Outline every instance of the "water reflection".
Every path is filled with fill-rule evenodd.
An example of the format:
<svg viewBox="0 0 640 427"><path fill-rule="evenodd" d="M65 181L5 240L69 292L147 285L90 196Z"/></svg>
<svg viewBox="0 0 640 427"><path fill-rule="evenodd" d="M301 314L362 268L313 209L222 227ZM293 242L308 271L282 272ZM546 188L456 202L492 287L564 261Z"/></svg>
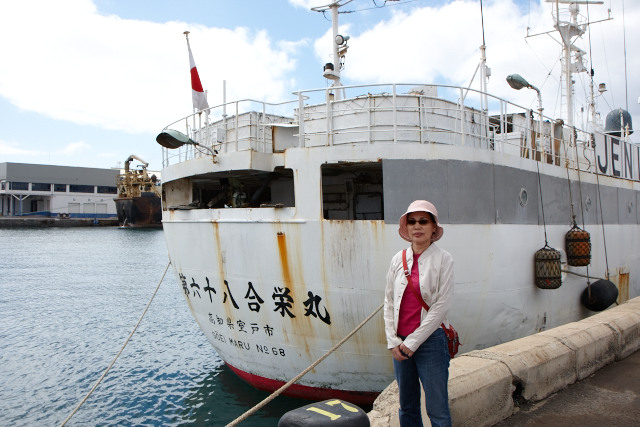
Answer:
<svg viewBox="0 0 640 427"><path fill-rule="evenodd" d="M198 381L197 385L185 399L182 417L183 422L198 425L226 425L269 396L270 393L258 390L250 386L233 373L226 365L221 365ZM243 427L255 426L276 425L280 417L286 412L308 404L312 401L284 396L279 396L258 411L242 423Z"/></svg>

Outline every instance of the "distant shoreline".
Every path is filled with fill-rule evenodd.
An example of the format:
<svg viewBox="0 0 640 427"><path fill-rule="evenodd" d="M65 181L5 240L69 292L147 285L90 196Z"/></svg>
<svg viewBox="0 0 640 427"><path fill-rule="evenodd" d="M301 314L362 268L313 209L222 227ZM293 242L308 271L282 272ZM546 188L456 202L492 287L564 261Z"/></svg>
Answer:
<svg viewBox="0 0 640 427"><path fill-rule="evenodd" d="M63 218L41 217L0 217L0 228L33 228L56 227L81 227L104 226L119 226L118 218Z"/></svg>

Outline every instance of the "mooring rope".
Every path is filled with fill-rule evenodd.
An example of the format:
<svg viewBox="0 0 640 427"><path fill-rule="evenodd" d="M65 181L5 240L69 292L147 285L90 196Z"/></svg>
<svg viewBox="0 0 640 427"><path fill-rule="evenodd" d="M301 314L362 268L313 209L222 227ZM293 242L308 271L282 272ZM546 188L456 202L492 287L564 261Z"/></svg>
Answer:
<svg viewBox="0 0 640 427"><path fill-rule="evenodd" d="M549 246L548 245L547 233L546 228L546 223L544 211L544 203L542 193L542 188L539 167L539 161L535 158L536 163L537 173L538 182L541 207L543 223L544 232L545 240L545 247Z"/></svg>
<svg viewBox="0 0 640 427"><path fill-rule="evenodd" d="M609 277L609 269L607 249L604 222L604 218L602 206L602 200L601 196L599 179L599 175L596 170L597 190L598 203L600 210L600 215L602 231L603 236L604 254L605 254L606 274L607 280ZM595 157L595 150L594 155Z"/></svg>
<svg viewBox="0 0 640 427"><path fill-rule="evenodd" d="M585 278L586 278L589 280L593 278L594 279L602 280L606 280L606 279L591 275L587 274L587 275L567 270L561 270L561 272L562 272Z"/></svg>
<svg viewBox="0 0 640 427"><path fill-rule="evenodd" d="M373 312L338 343L326 353L295 377L275 391L268 397L240 416L225 426L227 427L231 427L235 426L246 419L265 405L274 399L319 364L330 355L334 352L370 320L371 320L376 313L381 310L384 304L382 304L377 308Z"/></svg>
<svg viewBox="0 0 640 427"><path fill-rule="evenodd" d="M138 321L115 357L99 379L97 381L93 387L69 415L61 424L60 427L63 427L73 416L88 399L94 391L106 376L117 360L130 340L140 324L154 298L157 293L159 288L163 281L171 263L170 260L156 288Z"/></svg>
<svg viewBox="0 0 640 427"><path fill-rule="evenodd" d="M576 163L575 163L578 179L578 184L580 200L582 224L582 229L586 231L585 220L584 203L582 189L580 169L576 138L575 127L573 127L572 137L573 141L573 145L575 148L575 155ZM591 278L589 272L589 266L587 263L586 268L586 276L577 274L575 274L587 278L587 287L588 297L591 301ZM576 216L573 208L574 206L573 201L571 195L571 183L569 179L569 171L567 167L567 174L569 182L571 205L572 218L573 222L573 227L577 227L575 218ZM566 271L569 273L574 274L574 273Z"/></svg>

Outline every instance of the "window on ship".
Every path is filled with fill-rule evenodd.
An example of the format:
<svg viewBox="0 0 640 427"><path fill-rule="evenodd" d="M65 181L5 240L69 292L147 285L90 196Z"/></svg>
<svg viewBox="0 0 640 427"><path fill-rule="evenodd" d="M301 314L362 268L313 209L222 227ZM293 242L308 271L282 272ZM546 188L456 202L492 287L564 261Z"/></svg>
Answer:
<svg viewBox="0 0 640 427"><path fill-rule="evenodd" d="M321 166L322 180L322 200L323 218L329 220L383 220L383 185L382 162L372 162L370 163L344 163L326 164Z"/></svg>
<svg viewBox="0 0 640 427"><path fill-rule="evenodd" d="M183 184L179 181L164 183L163 194L164 209L209 209L230 208L295 207L293 170L279 167L272 172L257 171L253 170L235 171L231 173L205 175L191 178L191 200L178 199L175 195Z"/></svg>

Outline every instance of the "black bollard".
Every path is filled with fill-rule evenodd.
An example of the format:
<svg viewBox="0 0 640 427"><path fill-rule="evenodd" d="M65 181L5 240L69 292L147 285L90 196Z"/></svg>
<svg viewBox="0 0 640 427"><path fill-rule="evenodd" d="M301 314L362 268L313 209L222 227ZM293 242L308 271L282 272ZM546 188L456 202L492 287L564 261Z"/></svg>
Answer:
<svg viewBox="0 0 640 427"><path fill-rule="evenodd" d="M362 409L357 406L339 399L330 399L295 409L284 414L280 419L277 427L340 427L344 426L355 427L369 427L370 423L367 415Z"/></svg>

